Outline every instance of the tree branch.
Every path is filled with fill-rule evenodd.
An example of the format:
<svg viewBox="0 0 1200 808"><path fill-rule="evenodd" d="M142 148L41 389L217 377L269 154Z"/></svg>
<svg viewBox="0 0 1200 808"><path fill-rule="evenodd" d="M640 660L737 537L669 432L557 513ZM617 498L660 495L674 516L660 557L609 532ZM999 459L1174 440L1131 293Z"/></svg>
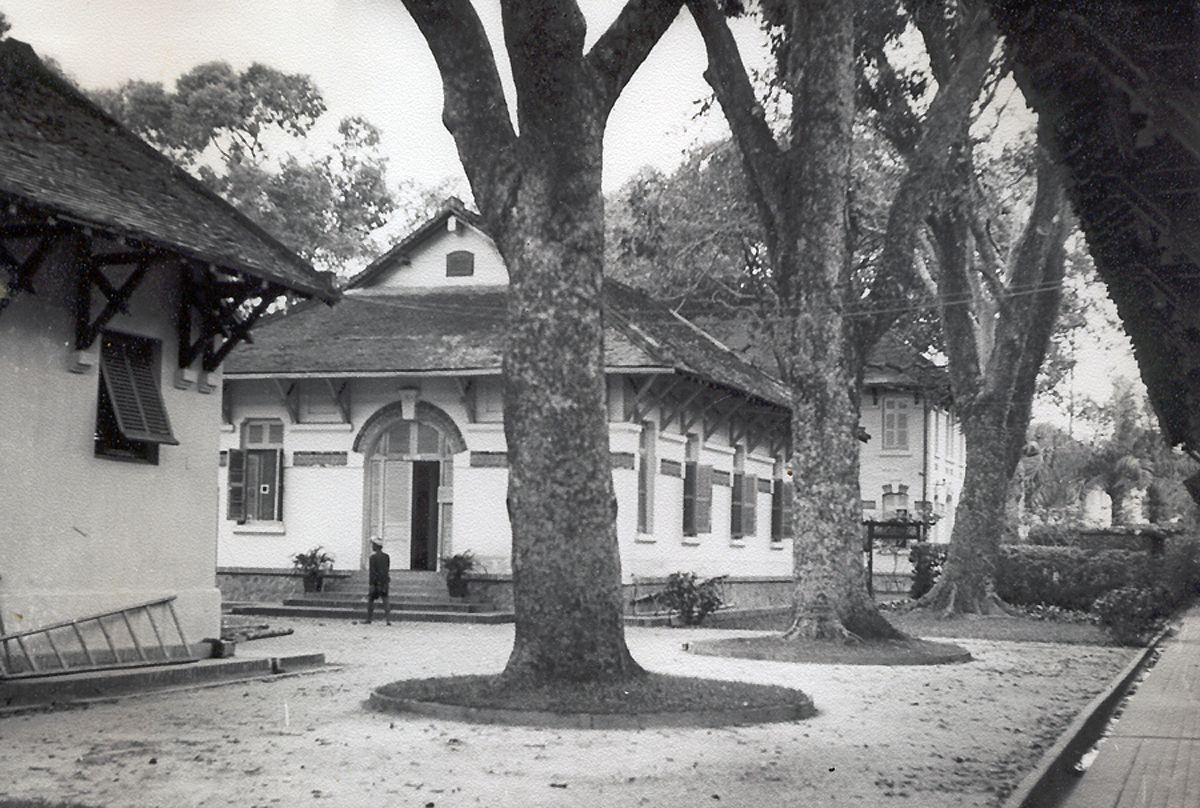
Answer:
<svg viewBox="0 0 1200 808"><path fill-rule="evenodd" d="M782 216L783 192L781 185L781 150L766 120L764 111L755 94L736 43L715 0L687 0L687 4L704 40L708 56L708 67L703 76L714 90L743 158L751 191L760 210L769 243L773 243Z"/></svg>
<svg viewBox="0 0 1200 808"><path fill-rule="evenodd" d="M618 17L593 46L585 58L597 80L602 114L606 116L633 75L643 62L653 47L677 17L684 0L628 0Z"/></svg>
<svg viewBox="0 0 1200 808"><path fill-rule="evenodd" d="M955 155L968 145L968 124L972 106L979 95L990 66L990 57L998 38L993 25L980 23L974 29L975 36L956 60L952 76L939 86L926 117L924 130L910 159L908 169L889 211L887 234L879 264L880 268L871 286L867 304L880 307L880 313L855 320L853 338L865 355L897 319L896 304L905 299L916 282L913 263L917 240L934 200L954 162Z"/></svg>
<svg viewBox="0 0 1200 808"><path fill-rule="evenodd" d="M1042 148L1038 151L1037 189L1032 210L1014 255L1009 294L1032 295L1046 305L1053 300L1053 309L1049 316L1051 329L1061 294L1063 263L1061 252L1066 233L1066 204L1064 196L1063 169L1055 164ZM1023 303L1009 306L1009 316L999 321L994 349L988 363L984 395L1009 398L1013 392L1021 363L1028 350L1027 346L1032 328L1040 329L1046 324L1034 322L1034 317L1040 316L1041 305ZM1044 354L1044 344L1039 354Z"/></svg>
<svg viewBox="0 0 1200 808"><path fill-rule="evenodd" d="M483 27L469 0L402 0L430 47L442 78L444 97L443 123L453 137L474 195L486 218L499 216L517 170L515 151L516 138L491 47Z"/></svg>

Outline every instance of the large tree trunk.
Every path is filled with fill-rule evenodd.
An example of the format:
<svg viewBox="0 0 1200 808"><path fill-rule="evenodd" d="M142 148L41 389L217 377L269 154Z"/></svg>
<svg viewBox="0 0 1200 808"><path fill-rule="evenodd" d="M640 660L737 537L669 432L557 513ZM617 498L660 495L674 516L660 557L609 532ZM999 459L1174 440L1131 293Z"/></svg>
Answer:
<svg viewBox="0 0 1200 808"><path fill-rule="evenodd" d="M1004 401L994 406L972 412L962 423L966 447L966 474L958 502L947 562L943 573L933 588L920 602L922 607L941 611L948 615L960 613L984 614L1007 613L1008 608L996 594L994 583L995 566L1006 521L1006 506L1009 485L1015 466L1008 463L1011 456L1010 436L1004 428Z"/></svg>
<svg viewBox="0 0 1200 808"><path fill-rule="evenodd" d="M619 559L605 401L601 291L603 267L603 206L600 191L602 121L591 121L587 137L574 140L570 154L557 161L549 151L539 170L525 172L501 247L510 270L509 325L504 364L505 433L509 449L509 514L512 527L516 639L505 674L577 680L620 677L640 672L625 645Z"/></svg>
<svg viewBox="0 0 1200 808"><path fill-rule="evenodd" d="M793 11L788 81L793 93L792 143L782 222L772 258L781 293L783 333L776 335L789 350L784 373L791 390L793 480L800 491L793 514L795 588L793 622L784 637L803 639L861 639L903 636L879 614L867 592L862 559L861 499L858 470L857 409L847 328L842 312L842 294L849 277L847 213L854 106L854 15L840 0L814 0L796 5Z"/></svg>
<svg viewBox="0 0 1200 808"><path fill-rule="evenodd" d="M514 129L493 54L482 25L469 0L403 0L433 52L443 80L445 124L453 136L475 198L505 260L510 276L509 318L504 357L504 419L509 458L508 507L512 529L516 640L504 676L543 681L611 680L641 674L625 643L620 571L605 401L602 298L604 213L601 189L602 144L605 122L622 89L678 13L681 0L631 0L585 55L586 23L577 3L563 0L502 0L501 13L517 104L519 135Z"/></svg>
<svg viewBox="0 0 1200 808"><path fill-rule="evenodd" d="M1006 502L1030 420L1037 375L1048 347L1061 300L1064 259L1063 247L1068 231L1061 169L1039 150L1036 196L1008 273L998 266L984 267L1000 286L1002 273L1009 277L999 292L997 316L975 305L942 305L941 315L952 385L966 441L966 474L956 510L947 563L939 580L917 605L950 616L963 613L986 614L1009 610L994 591L994 570L1006 524ZM939 270L938 291L944 300L975 299L977 260L994 264L997 258L986 251L987 239L973 235L979 219L968 192L961 195L958 207L933 223ZM963 188L970 180L969 164L964 164Z"/></svg>

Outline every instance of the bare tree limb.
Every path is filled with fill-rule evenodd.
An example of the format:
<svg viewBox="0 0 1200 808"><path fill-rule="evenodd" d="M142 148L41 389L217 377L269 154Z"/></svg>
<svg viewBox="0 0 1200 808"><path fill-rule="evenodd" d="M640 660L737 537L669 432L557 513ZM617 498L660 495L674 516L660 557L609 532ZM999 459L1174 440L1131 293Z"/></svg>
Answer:
<svg viewBox="0 0 1200 808"><path fill-rule="evenodd" d="M915 281L912 265L918 237L935 197L959 153L968 141L968 126L971 110L988 74L997 34L990 22L975 22L972 28L974 37L958 56L951 77L940 84L927 114L923 132L909 162L909 168L891 205L879 271L874 278L868 298L869 303L881 309L876 315L855 319L853 339L864 355L895 322L897 303L906 298Z"/></svg>
<svg viewBox="0 0 1200 808"><path fill-rule="evenodd" d="M629 0L616 19L587 53L586 62L595 74L599 87L599 100L602 114L606 116L630 79L643 62L653 47L677 17L684 0Z"/></svg>
<svg viewBox="0 0 1200 808"><path fill-rule="evenodd" d="M766 120L765 113L755 94L736 43L729 29L722 11L715 0L687 0L687 4L705 43L708 56L708 67L704 74L706 80L713 88L741 152L749 181L749 186L761 213L768 241L773 244L782 216L783 192L781 185L782 152Z"/></svg>
<svg viewBox="0 0 1200 808"><path fill-rule="evenodd" d="M502 209L518 168L515 150L517 140L492 50L481 22L469 0L402 0L430 47L443 81L444 103L443 122L454 138L460 158L477 201L486 217L493 217Z"/></svg>
<svg viewBox="0 0 1200 808"><path fill-rule="evenodd" d="M1038 152L1037 189L1032 210L1012 259L1012 268L1009 294L1036 295L1061 286L1063 260L1053 261L1055 254L1061 252L1066 228L1066 207L1062 168L1054 163L1044 150ZM1012 393L1031 329L1039 325L1032 322L1040 307L1023 304L1010 307L1010 316L999 322L994 349L989 359L983 396L1008 398ZM1056 312L1058 296L1051 296ZM1057 272L1056 276L1046 277L1046 271Z"/></svg>

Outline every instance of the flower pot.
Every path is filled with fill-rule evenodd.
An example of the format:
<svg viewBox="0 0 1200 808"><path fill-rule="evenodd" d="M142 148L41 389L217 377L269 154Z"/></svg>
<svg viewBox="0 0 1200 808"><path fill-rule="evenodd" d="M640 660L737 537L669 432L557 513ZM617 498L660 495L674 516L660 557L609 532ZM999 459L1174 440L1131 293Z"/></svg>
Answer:
<svg viewBox="0 0 1200 808"><path fill-rule="evenodd" d="M304 592L309 593L322 591L323 581L323 576L315 573L309 573L304 575L303 580Z"/></svg>
<svg viewBox="0 0 1200 808"><path fill-rule="evenodd" d="M468 583L466 579L462 577L457 577L451 576L446 578L448 592L451 597L465 597L468 592Z"/></svg>

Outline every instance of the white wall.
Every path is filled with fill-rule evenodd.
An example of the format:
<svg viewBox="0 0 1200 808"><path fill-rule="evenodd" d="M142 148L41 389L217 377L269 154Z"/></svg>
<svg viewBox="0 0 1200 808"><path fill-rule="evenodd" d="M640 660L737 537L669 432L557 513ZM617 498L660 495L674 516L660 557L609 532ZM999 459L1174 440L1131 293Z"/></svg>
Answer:
<svg viewBox="0 0 1200 808"><path fill-rule="evenodd" d="M471 465L471 452L502 453L506 450L502 422L469 422L461 385L453 379L429 378L421 380L352 380L351 385L351 425L291 424L271 381L229 380L234 426L223 431L221 449L237 448L240 425L245 418L273 417L284 421L284 517L280 525L239 525L225 518L225 492L221 490L218 563L223 567L289 567L291 555L319 544L334 553L337 569L358 569L362 566L363 456L352 450L354 438L374 412L398 399L401 387L419 387L420 399L441 408L454 419L468 447L454 458L453 533L439 555L470 549L491 573L510 573L511 537L506 509L507 469L500 467ZM704 575L789 576L792 568L791 541L772 544L770 537L770 494L757 494L757 533L735 542L729 535L730 487L714 485L712 534L685 538L682 534L682 478L656 473L653 534L637 535L637 470L614 467L613 481L618 503L617 528L624 577L662 575L678 570L691 570ZM610 451L637 456L641 426L623 422L610 424ZM297 467L292 464L294 451L346 451L348 466ZM715 434L700 460L728 473L732 470L733 450ZM684 461L685 437L668 431L659 435L657 460ZM772 459L756 454L747 457L746 472L770 480ZM471 378L475 390L498 391L498 378ZM221 468L217 481L223 490L227 471ZM393 569L405 566L393 557Z"/></svg>
<svg viewBox="0 0 1200 808"><path fill-rule="evenodd" d="M168 595L178 595L177 610L190 642L219 635L219 593L215 586L216 491L211 478L219 428L220 394L177 389L173 384L177 348L172 317L176 309L176 267L157 264L132 298L130 316L117 314L108 329L162 340L160 386L178 446L162 446L157 466L94 457L93 446L99 379L96 363L81 374L68 371L74 332L70 275L62 255L55 255L36 277L37 294L24 293L0 314L0 469L4 482L4 513L0 523L0 610L6 631L15 631ZM98 361L98 341L91 354Z"/></svg>
<svg viewBox="0 0 1200 808"><path fill-rule="evenodd" d="M371 287L380 289L414 287L504 285L508 283L507 269L498 251L490 239L468 224L452 218L457 223L455 231L444 230L422 242L410 257L411 263L402 265L382 275ZM465 277L446 277L446 254L459 250L471 251L475 254L474 275Z"/></svg>

